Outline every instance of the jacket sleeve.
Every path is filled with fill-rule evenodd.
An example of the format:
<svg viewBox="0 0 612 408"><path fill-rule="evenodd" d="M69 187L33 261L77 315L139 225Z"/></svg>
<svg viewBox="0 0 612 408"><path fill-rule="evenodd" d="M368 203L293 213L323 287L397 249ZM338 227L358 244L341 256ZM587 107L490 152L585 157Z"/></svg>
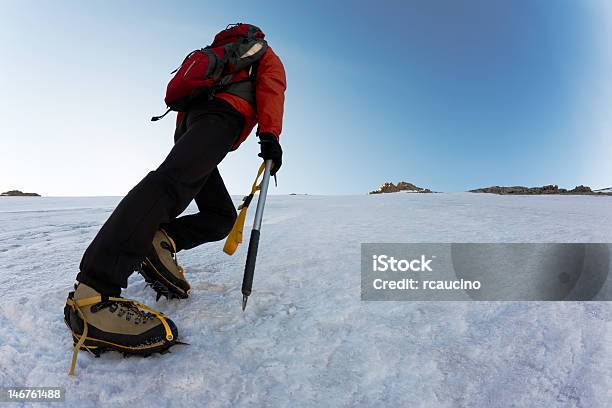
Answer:
<svg viewBox="0 0 612 408"><path fill-rule="evenodd" d="M286 85L286 77L283 65L279 57L275 53L269 47L258 63L256 75L256 100L258 120L258 127L257 134L266 133L270 133L279 138L282 130L282 126Z"/></svg>

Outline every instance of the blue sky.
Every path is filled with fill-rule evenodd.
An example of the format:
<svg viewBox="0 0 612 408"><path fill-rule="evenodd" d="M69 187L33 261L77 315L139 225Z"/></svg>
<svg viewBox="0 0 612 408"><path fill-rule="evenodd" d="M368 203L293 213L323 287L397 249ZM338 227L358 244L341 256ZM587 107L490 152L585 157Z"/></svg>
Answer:
<svg viewBox="0 0 612 408"><path fill-rule="evenodd" d="M259 25L285 64L288 80L285 123L281 141L286 154L275 193L362 194L384 182L404 180L440 191L459 191L489 185L538 185L555 183L568 188L580 183L598 187L612 186L612 80L612 6L604 0L587 1L434 1L268 2L144 2L2 1L0 17L0 136L0 191L15 188L50 195L122 195L162 161L172 144L173 117L153 124L148 117L164 111L163 94L170 72L190 50L207 45L216 31L237 20ZM246 194L259 162L254 136L220 165L231 194Z"/></svg>

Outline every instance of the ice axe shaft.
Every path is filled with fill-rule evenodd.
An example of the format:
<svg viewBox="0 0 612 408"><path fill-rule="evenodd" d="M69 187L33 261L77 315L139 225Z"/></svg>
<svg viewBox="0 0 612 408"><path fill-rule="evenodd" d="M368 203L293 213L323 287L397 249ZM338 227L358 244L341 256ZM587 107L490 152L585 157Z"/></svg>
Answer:
<svg viewBox="0 0 612 408"><path fill-rule="evenodd" d="M252 291L252 286L256 262L261 226L268 188L270 177L270 173L272 166L272 160L266 160L263 178L260 184L258 201L252 230L250 236L244 274L242 285L242 295L243 293L242 310L244 311L246 307L248 299Z"/></svg>

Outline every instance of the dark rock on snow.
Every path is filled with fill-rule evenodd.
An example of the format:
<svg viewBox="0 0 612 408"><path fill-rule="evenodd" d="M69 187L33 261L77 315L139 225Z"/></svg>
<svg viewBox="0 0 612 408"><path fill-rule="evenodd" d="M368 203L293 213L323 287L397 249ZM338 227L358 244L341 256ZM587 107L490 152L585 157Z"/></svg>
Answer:
<svg viewBox="0 0 612 408"><path fill-rule="evenodd" d="M431 189L423 188L419 187L411 183L401 181L396 185L390 182L386 182L380 186L378 190L372 191L368 194L394 193L396 192L407 191L421 193L432 193Z"/></svg>
<svg viewBox="0 0 612 408"><path fill-rule="evenodd" d="M17 190L12 190L10 191L4 192L0 194L0 196L31 196L40 197L40 195L36 193L25 193L21 191Z"/></svg>
<svg viewBox="0 0 612 408"><path fill-rule="evenodd" d="M556 185L544 185L546 186L538 187L512 186L510 187L494 186L472 190L468 192L481 193L488 193L504 195L538 195L549 194L572 195L612 195L612 193L599 192L593 191L590 187L582 185L577 186L573 189L569 190L562 188L560 188Z"/></svg>

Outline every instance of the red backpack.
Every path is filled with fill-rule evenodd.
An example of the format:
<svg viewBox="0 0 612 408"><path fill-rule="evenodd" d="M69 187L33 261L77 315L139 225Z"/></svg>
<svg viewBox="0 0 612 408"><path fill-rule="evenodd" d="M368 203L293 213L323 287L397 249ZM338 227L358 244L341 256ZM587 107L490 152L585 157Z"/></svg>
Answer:
<svg viewBox="0 0 612 408"><path fill-rule="evenodd" d="M263 39L265 35L257 26L241 23L231 25L216 35L212 44L204 48L193 51L187 55L179 68L172 72L174 75L167 85L165 100L168 110L163 115L154 117L150 120L155 121L161 119L171 110L176 111L185 111L194 100L206 96L210 99L218 90L227 89L232 85L253 80L250 70L246 70L260 59L267 49L267 42ZM248 100L248 95L240 95L242 87L235 87L237 92L232 92L244 97Z"/></svg>

